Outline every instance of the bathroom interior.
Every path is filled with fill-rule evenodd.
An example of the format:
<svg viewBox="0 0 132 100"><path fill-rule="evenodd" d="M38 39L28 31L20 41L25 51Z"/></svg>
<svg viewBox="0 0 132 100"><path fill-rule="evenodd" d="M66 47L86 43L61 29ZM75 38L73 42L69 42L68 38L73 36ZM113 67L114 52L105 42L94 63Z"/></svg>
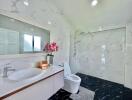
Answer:
<svg viewBox="0 0 132 100"><path fill-rule="evenodd" d="M132 100L132 30L132 0L0 0L0 100Z"/></svg>

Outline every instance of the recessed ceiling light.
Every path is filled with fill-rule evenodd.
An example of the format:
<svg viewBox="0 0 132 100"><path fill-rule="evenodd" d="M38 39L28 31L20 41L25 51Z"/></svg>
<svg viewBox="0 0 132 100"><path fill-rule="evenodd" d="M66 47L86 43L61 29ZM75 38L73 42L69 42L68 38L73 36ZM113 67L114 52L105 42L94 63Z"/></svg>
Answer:
<svg viewBox="0 0 132 100"><path fill-rule="evenodd" d="M51 21L48 21L48 24L51 25L52 24Z"/></svg>
<svg viewBox="0 0 132 100"><path fill-rule="evenodd" d="M24 5L29 6L29 4L28 0L25 0L24 3Z"/></svg>
<svg viewBox="0 0 132 100"><path fill-rule="evenodd" d="M98 4L98 0L93 0L91 3L92 6L96 6Z"/></svg>

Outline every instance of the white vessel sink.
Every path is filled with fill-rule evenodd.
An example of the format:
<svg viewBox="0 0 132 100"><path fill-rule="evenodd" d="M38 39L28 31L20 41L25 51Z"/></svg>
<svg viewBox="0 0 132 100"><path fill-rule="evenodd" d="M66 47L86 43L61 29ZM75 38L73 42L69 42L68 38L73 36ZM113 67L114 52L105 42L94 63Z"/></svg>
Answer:
<svg viewBox="0 0 132 100"><path fill-rule="evenodd" d="M15 81L19 81L32 78L40 74L41 74L42 70L37 68L26 68L28 69L23 69L15 72L8 76L8 79L11 80Z"/></svg>

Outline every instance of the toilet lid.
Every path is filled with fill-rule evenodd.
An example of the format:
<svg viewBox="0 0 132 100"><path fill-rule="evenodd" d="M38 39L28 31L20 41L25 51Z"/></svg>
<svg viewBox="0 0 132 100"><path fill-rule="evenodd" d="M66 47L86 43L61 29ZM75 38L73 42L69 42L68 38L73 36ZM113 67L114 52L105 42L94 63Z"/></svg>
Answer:
<svg viewBox="0 0 132 100"><path fill-rule="evenodd" d="M64 65L64 76L72 75L71 74L71 70L69 64L65 62Z"/></svg>

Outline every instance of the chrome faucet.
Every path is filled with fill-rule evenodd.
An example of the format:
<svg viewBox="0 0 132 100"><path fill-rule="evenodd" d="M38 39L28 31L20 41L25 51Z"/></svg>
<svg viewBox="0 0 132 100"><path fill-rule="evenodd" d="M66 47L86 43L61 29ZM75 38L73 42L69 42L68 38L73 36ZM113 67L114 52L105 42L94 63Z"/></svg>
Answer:
<svg viewBox="0 0 132 100"><path fill-rule="evenodd" d="M15 71L17 69L12 69L10 65L10 63L5 64L5 67L3 69L3 76L4 78L8 77L8 71Z"/></svg>

